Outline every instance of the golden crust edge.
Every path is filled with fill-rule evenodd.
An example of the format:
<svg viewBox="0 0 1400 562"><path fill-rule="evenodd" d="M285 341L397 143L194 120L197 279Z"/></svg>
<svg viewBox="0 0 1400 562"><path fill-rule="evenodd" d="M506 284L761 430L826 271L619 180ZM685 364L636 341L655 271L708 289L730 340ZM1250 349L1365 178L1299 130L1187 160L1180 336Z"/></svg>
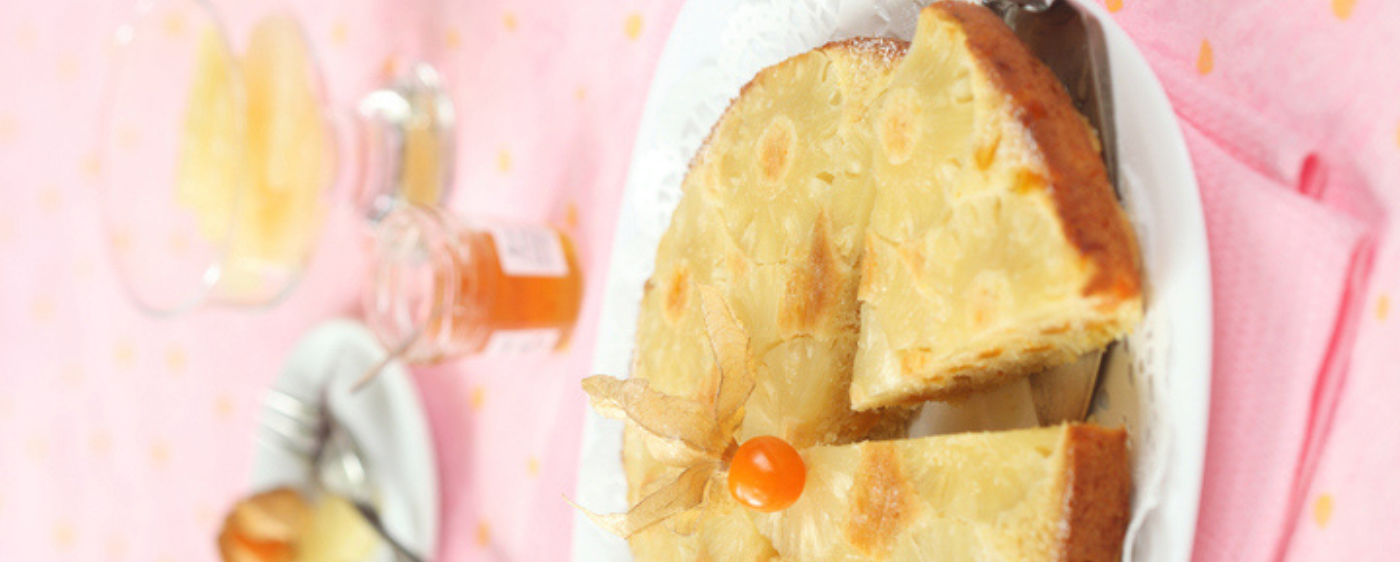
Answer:
<svg viewBox="0 0 1400 562"><path fill-rule="evenodd" d="M1093 132L1076 109L1064 87L1048 68L1035 58L1004 22L984 6L951 0L942 0L924 9L953 20L963 32L968 47L980 69L1018 108L1020 121L1039 147L1049 178L1049 189L1066 238L1096 270L1084 289L1085 296L1096 295L1125 300L1141 293L1140 256L1134 233L1110 185L1102 157L1094 143Z"/></svg>
<svg viewBox="0 0 1400 562"><path fill-rule="evenodd" d="M1108 428L1094 424L1068 424L1064 433L1066 461L1062 503L1061 533L1057 560L1069 562L1112 562L1121 558L1124 539L1131 512L1131 478L1125 431L1121 428Z"/></svg>

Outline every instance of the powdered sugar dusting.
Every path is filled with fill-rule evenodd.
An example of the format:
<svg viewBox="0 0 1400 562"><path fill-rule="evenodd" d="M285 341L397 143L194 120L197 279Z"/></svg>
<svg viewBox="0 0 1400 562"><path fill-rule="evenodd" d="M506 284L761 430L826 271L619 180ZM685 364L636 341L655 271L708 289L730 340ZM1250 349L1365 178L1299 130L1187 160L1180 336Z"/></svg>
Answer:
<svg viewBox="0 0 1400 562"><path fill-rule="evenodd" d="M862 63L867 61L871 63L880 62L887 66L891 66L903 57L908 47L908 42L901 40L882 38L854 38L848 42L853 51L861 57Z"/></svg>

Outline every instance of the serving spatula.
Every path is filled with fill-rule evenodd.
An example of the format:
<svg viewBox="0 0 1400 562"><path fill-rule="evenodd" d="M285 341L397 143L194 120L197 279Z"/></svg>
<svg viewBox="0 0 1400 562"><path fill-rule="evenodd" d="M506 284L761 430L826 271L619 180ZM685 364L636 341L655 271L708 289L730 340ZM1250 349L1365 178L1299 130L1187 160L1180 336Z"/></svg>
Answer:
<svg viewBox="0 0 1400 562"><path fill-rule="evenodd" d="M1075 106L1087 118L1098 136L1109 181L1121 198L1118 177L1117 147L1107 49L1102 26L1096 17L1070 0L985 0L985 5L1001 16L1032 53L1048 67L1065 87ZM1032 376L1030 383L1037 414L1042 424L1082 420L1086 417L1100 374L1103 352L1092 352L1069 364Z"/></svg>

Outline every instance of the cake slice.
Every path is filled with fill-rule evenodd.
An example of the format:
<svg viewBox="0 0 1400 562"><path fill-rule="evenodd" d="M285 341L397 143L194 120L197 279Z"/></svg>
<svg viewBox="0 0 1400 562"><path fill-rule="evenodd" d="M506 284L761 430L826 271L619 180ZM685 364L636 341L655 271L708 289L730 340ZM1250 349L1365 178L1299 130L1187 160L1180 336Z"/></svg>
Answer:
<svg viewBox="0 0 1400 562"><path fill-rule="evenodd" d="M756 388L747 403L738 439L775 434L798 446L853 442L871 435L899 430L908 412L856 412L850 407L849 388L858 335L856 293L863 233L874 193L867 165L868 131L859 121L897 63L905 44L884 39L859 39L830 44L764 70L733 101L693 161L682 186L682 198L658 247L655 269L643 292L632 377L644 379L659 393L706 402L713 399L719 375L705 329L698 294L700 285L716 288L745 329L757 373ZM739 506L709 501L692 532L679 532L671 520L629 538L637 560L764 560L773 553ZM676 479L682 471L651 456L638 429L629 425L625 433L623 459L632 504Z"/></svg>
<svg viewBox="0 0 1400 562"><path fill-rule="evenodd" d="M852 441L866 436L882 414L853 412L849 400L851 374L858 341L859 317L856 297L864 233L874 192L869 166L870 132L863 119L899 61L906 45L892 40L858 39L829 44L763 70L745 87L722 116L693 163L688 178L713 210L718 223L725 255L721 288L750 338L750 350L758 362L758 380L738 436L741 441L759 435L776 435L799 447Z"/></svg>
<svg viewBox="0 0 1400 562"><path fill-rule="evenodd" d="M1105 345L1131 329L1141 316L1141 287L1134 236L1109 184L1094 134L1051 72L1034 58L1002 21L982 6L944 0L922 11L914 41L868 117L877 139L871 157L876 189L865 245L859 290L861 334L850 398L857 409L953 397L1074 360L1077 356Z"/></svg>
<svg viewBox="0 0 1400 562"><path fill-rule="evenodd" d="M784 560L863 561L1104 561L1119 560L1130 507L1130 481L1124 431L1092 425L1064 425L1056 427L991 433L979 433L812 448L801 452L807 467L806 488L798 501L784 511L768 514L749 512Z"/></svg>

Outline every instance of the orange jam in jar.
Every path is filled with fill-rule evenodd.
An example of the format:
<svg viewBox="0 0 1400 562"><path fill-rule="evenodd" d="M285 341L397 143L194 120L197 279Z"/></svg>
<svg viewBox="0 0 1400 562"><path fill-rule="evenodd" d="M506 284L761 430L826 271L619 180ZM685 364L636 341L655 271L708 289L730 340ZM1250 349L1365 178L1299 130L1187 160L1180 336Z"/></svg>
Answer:
<svg viewBox="0 0 1400 562"><path fill-rule="evenodd" d="M578 317L582 299L583 280L574 245L568 236L552 228L533 226L469 226L446 211L412 205L393 210L376 227L373 267L365 310L371 327L388 348L401 351L407 362L424 363L473 354L517 354L553 351L566 347Z"/></svg>

